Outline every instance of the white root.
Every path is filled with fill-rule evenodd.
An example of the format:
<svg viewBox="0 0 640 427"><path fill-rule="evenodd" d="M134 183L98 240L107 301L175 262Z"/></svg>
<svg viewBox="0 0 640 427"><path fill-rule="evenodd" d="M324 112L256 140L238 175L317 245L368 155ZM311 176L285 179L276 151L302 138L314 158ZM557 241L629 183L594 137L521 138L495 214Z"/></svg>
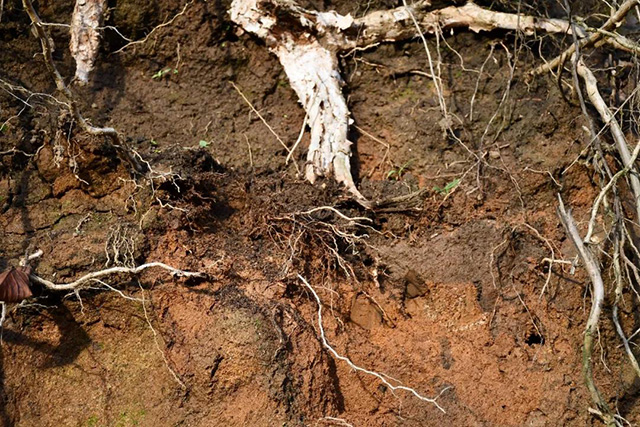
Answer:
<svg viewBox="0 0 640 427"><path fill-rule="evenodd" d="M636 213L636 220L640 222L640 180L637 174L637 170L634 166L635 156L633 158L629 148L628 143L618 122L599 92L596 79L592 71L580 60L577 63L577 71L584 81L587 94L591 102L600 115L604 124L609 126L619 155L622 161L624 168L631 172L629 175L631 189L634 197Z"/></svg>
<svg viewBox="0 0 640 427"><path fill-rule="evenodd" d="M604 285L598 263L588 248L584 245L583 240L580 236L573 218L570 212L566 210L562 198L558 194L558 214L566 230L568 235L584 264L592 284L592 305L585 329L583 349L583 358L582 363L584 379L593 401L596 403L598 411L606 425L611 426L618 425L615 420L609 407L602 397L597 387L594 382L593 375L592 355L594 343L594 336L597 334L599 321L605 296Z"/></svg>
<svg viewBox="0 0 640 427"><path fill-rule="evenodd" d="M417 35L416 27L424 33L433 33L444 29L462 27L478 32L496 29L519 30L529 34L539 31L554 33L569 33L573 30L567 21L496 12L482 8L470 2L461 7L451 7L430 11L425 8L431 4L426 1L385 11L372 12L357 20L348 15L341 15L334 11L320 12L306 10L300 7L292 0L234 0L229 11L232 20L246 31L263 39L280 61L291 84L307 114L306 120L311 130L311 139L304 176L312 183L318 178L332 176L360 201L366 202L356 187L351 174L350 158L352 142L347 139L348 128L351 123L350 115L342 90L342 80L338 70L337 52L374 45L381 42L409 39ZM585 37L581 29L579 37Z"/></svg>
<svg viewBox="0 0 640 427"><path fill-rule="evenodd" d="M332 176L358 199L363 199L352 178L350 160L352 143L346 138L350 119L348 109L342 91L342 80L339 73L336 52L324 46L304 28L323 26L330 22L334 24L336 15L328 14L314 24L292 3L287 3L288 10L298 21L300 31L280 23L261 6L265 3L258 0L235 0L230 8L231 19L246 30L266 40L272 52L277 55L293 88L307 113L307 122L311 129L311 139L304 176L312 183L319 177ZM352 22L344 16L345 20L349 26ZM275 1L273 6L284 6Z"/></svg>
<svg viewBox="0 0 640 427"><path fill-rule="evenodd" d="M340 355L329 343L326 338L322 321L322 310L323 306L319 297L313 288L304 277L299 274L297 276L309 290L313 295L318 305L318 327L322 344L335 358L344 362L351 368L356 371L375 377L392 391L400 390L410 393L420 400L433 404L443 413L447 412L437 403L437 398L450 388L448 387L444 388L436 398L429 398L422 395L412 388L400 384L396 385L391 384L386 378L392 379L390 376L360 367L353 363L348 357ZM393 379L397 383L400 381Z"/></svg>
<svg viewBox="0 0 640 427"><path fill-rule="evenodd" d="M571 27L568 21L560 19L543 18L509 13L497 12L483 8L471 2L459 7L452 6L430 11L423 10L427 2L420 2L415 5L411 5L407 8L401 7L386 11L376 11L354 20L354 27L361 30L357 38L343 40L343 48L354 48L359 46L391 41L398 41L418 36L412 25L411 14L415 17L423 33L435 34L438 29L443 30L455 28L467 28L473 32L489 31L497 29L521 31L530 36L538 31L550 33L571 33ZM581 29L578 36L583 37L584 33Z"/></svg>
<svg viewBox="0 0 640 427"><path fill-rule="evenodd" d="M350 157L352 144L347 138L349 122L349 112L342 91L342 81L338 69L337 56L314 40L312 44L290 44L278 46L275 50L289 78L291 85L307 112L311 133L311 139L304 176L313 184L317 177L333 175L338 182L344 184L348 190L358 197L362 197L356 188L351 175Z"/></svg>
<svg viewBox="0 0 640 427"><path fill-rule="evenodd" d="M70 50L76 62L76 71L75 76L81 84L86 84L88 81L88 76L94 66L97 54L100 44L100 34L98 28L100 27L106 5L106 0L76 0L71 22L71 30Z"/></svg>
<svg viewBox="0 0 640 427"><path fill-rule="evenodd" d="M148 268L161 268L169 271L171 274L184 277L204 277L204 273L186 271L180 270L160 262L151 262L134 268L120 267L115 267L90 273L72 282L65 284L57 284L34 274L29 275L31 280L44 286L49 289L58 291L71 290L75 290L84 287L89 282L91 282L98 278L115 274L130 274L134 275L139 273Z"/></svg>

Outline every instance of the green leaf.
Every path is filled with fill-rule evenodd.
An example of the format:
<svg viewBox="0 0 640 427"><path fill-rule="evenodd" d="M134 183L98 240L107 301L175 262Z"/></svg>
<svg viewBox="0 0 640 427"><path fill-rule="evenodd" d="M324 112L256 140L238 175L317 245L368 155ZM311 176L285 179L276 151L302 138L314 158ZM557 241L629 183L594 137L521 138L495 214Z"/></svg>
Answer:
<svg viewBox="0 0 640 427"><path fill-rule="evenodd" d="M153 146L157 146L158 144L156 140L152 139L151 138L150 143Z"/></svg>
<svg viewBox="0 0 640 427"><path fill-rule="evenodd" d="M447 184L444 188L444 190L447 194L452 190L458 186L461 180L458 178L457 178Z"/></svg>
<svg viewBox="0 0 640 427"><path fill-rule="evenodd" d="M462 179L458 178L446 184L444 188L439 188L441 187L435 186L434 185L433 190L441 194L447 195L460 184L461 180Z"/></svg>
<svg viewBox="0 0 640 427"><path fill-rule="evenodd" d="M205 148L209 146L209 142L205 140L200 140L199 143L199 145L201 148Z"/></svg>

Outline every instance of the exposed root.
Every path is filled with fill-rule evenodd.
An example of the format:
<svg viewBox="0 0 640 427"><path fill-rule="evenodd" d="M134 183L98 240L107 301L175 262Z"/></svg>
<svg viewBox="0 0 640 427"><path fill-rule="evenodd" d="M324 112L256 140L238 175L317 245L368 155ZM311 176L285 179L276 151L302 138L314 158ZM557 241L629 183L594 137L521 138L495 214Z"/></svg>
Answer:
<svg viewBox="0 0 640 427"><path fill-rule="evenodd" d="M40 277L32 273L30 277L31 280L44 286L49 289L57 291L73 291L87 286L87 283L99 278L115 274L124 274L135 275L149 268L161 268L169 271L172 275L184 277L205 277L204 273L196 272L192 272L180 270L160 262L151 262L134 268L122 267L114 267L90 273L72 282L64 284L57 284L46 279Z"/></svg>
<svg viewBox="0 0 640 427"><path fill-rule="evenodd" d="M362 373L375 377L392 391L404 391L409 393L421 400L435 405L443 413L447 412L438 404L437 400L449 387L444 388L436 398L429 398L422 395L413 388L402 385L401 383L385 374L363 368L353 363L348 357L340 355L329 343L326 338L322 321L322 310L323 306L319 297L313 288L304 277L299 274L297 276L303 283L306 287L313 295L318 305L318 327L322 344L335 358L344 362L351 368L356 371ZM392 384L389 380L397 384Z"/></svg>
<svg viewBox="0 0 640 427"><path fill-rule="evenodd" d="M236 84L232 82L229 82L232 86L245 102L258 117L277 140L285 150L288 153L286 163L288 164L291 154L292 156L293 151L301 139L304 132L304 123L302 130L298 139L291 149L290 149L261 114L247 98L244 94ZM250 144L249 147L249 151L251 162L252 164ZM297 165L295 162L294 164L297 170Z"/></svg>
<svg viewBox="0 0 640 427"><path fill-rule="evenodd" d="M71 22L71 29L70 50L76 62L76 68L75 77L83 84L87 84L89 72L93 69L100 43L100 35L98 28L100 27L106 5L106 0L76 0Z"/></svg>
<svg viewBox="0 0 640 427"><path fill-rule="evenodd" d="M307 115L306 120L311 129L311 139L305 170L305 177L313 183L320 177L332 176L340 183L365 207L371 207L358 190L351 174L350 160L352 143L347 138L348 128L352 121L342 91L342 81L338 68L337 55L339 51L358 49L388 41L399 41L415 37L417 29L424 42L430 65L430 76L434 79L446 129L451 128L440 79L436 74L424 33L439 34L442 30L463 27L475 31L489 31L497 28L522 31L527 34L543 31L551 33L568 33L572 31L568 21L496 12L482 8L470 2L460 7L453 6L427 12L428 0L390 10L372 12L358 19L332 11L319 12L303 9L293 1L275 0L234 0L230 9L231 19L245 30L265 40L271 51L277 55Z"/></svg>
<svg viewBox="0 0 640 427"><path fill-rule="evenodd" d="M148 314L148 311L146 306L146 302L144 289L140 285L140 290L142 295L141 302L143 309L145 319L154 337L154 341L156 345L157 350L161 355L165 364L168 370L175 380L181 387L184 391L187 388L184 382L180 378L173 368L172 369L164 351L160 343L159 336L156 330L153 326Z"/></svg>
<svg viewBox="0 0 640 427"><path fill-rule="evenodd" d="M31 0L23 0L23 5L29 16L42 47L42 51L46 66L53 77L56 84L57 88L61 93L73 116L76 121L85 132L95 136L102 136L110 138L113 145L124 158L133 168L136 172L143 173L148 171L147 166L138 159L134 153L126 144L124 140L114 128L106 127L102 128L93 126L87 121L81 113L73 94L66 84L62 76L58 70L53 60L53 43L34 7Z"/></svg>
<svg viewBox="0 0 640 427"><path fill-rule="evenodd" d="M145 43L156 31L160 29L170 25L180 16L184 15L189 6L193 5L193 0L186 3L185 4L180 12L175 15L169 20L153 28L144 38L140 40L130 41L126 37L122 37L129 41L128 43L116 51L115 53L119 53L132 46Z"/></svg>
<svg viewBox="0 0 640 427"><path fill-rule="evenodd" d="M594 341L594 337L597 333L599 320L604 299L604 284L601 276L600 269L597 262L589 250L584 245L583 240L580 236L571 213L566 210L562 198L558 194L558 214L569 236L584 264L592 284L592 304L585 330L583 349L583 374L585 382L598 411L606 425L611 426L619 425L607 403L603 399L593 379L592 357Z"/></svg>
<svg viewBox="0 0 640 427"><path fill-rule="evenodd" d="M315 259L323 260L322 265L329 270L333 266L337 270L341 270L348 279L356 276L349 262L341 255L346 252L357 253L364 240L368 235L361 232L377 232L370 224L372 220L365 217L349 217L331 206L321 206L302 212L295 212L268 218L269 222L269 233L277 244L290 250L291 255L285 265L282 273L285 277L294 266L294 260L300 257L301 252L309 248L313 251ZM322 211L327 211L338 217L339 221L318 220L314 214Z"/></svg>
<svg viewBox="0 0 640 427"><path fill-rule="evenodd" d="M640 221L640 179L637 174L637 170L634 165L627 141L621 128L618 122L601 96L597 86L597 81L591 70L579 59L577 65L578 74L583 78L589 99L600 115L604 123L609 126L619 155L624 167L631 172L629 178L634 199L634 206L636 210L636 220Z"/></svg>
<svg viewBox="0 0 640 427"><path fill-rule="evenodd" d="M552 71L564 65L569 58L576 52L576 49L592 46L607 36L607 33L614 29L625 18L629 11L640 3L639 0L627 0L622 4L600 28L600 29L580 41L577 47L574 43L560 55L554 59L535 69L531 73L533 76L542 74L546 72ZM612 39L619 44L619 37ZM621 38L624 37L617 35Z"/></svg>

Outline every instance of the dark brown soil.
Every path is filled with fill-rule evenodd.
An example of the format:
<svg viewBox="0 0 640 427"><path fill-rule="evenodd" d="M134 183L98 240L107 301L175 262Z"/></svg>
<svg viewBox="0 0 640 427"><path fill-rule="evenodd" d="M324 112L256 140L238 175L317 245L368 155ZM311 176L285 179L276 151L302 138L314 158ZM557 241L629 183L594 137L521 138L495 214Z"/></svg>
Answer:
<svg viewBox="0 0 640 427"><path fill-rule="evenodd" d="M229 83L234 82L287 144L296 140L304 114L277 61L257 39L238 34L226 17L227 2L194 2L181 17L143 43L114 54L125 43L107 29L97 68L88 87L74 87L84 112L94 124L115 126L154 168L179 173L174 184L156 182L155 194L144 180L138 185L107 142L87 137L46 97L36 96L0 137L0 152L15 147L25 153L2 154L0 172L1 269L15 264L28 248L45 251L35 270L40 276L63 283L114 262L110 240L118 235L131 244L126 263L163 262L182 269L207 272L208 280L173 279L163 271L149 270L138 278L114 277L108 282L146 305L97 288L65 296L34 287L37 298L14 311L5 323L0 348L0 424L23 426L203 426L340 425L339 418L355 426L494 425L498 426L589 425L598 422L587 412L591 402L581 375L582 332L590 304L584 289L589 284L582 268L556 264L544 293L552 247L557 258L573 259L575 252L556 216L556 194L560 192L583 227L597 189L583 151L586 140L580 110L564 101L554 82L544 77L526 84L523 73L539 62L533 42L521 50L508 101L499 107L508 79L513 36L504 33L448 35L441 51L447 100L461 121L454 125L465 146L445 136L432 81L413 71L427 69L423 46L416 42L388 45L341 59L353 119L354 165L363 195L376 200L428 189L420 203L393 211L365 212L330 181L311 185L298 178L293 164L285 165L286 152ZM7 1L0 29L0 78L36 92L55 93L19 1ZM619 347L607 305L594 358L595 378L607 400L631 423L639 423L638 381ZM182 2L117 0L106 23L137 39L182 8ZM407 393L392 390L334 358L320 343L315 301L295 275L304 275L324 301L324 331L334 348L360 366L382 372L428 396L437 396L447 414ZM74 74L64 28L52 27L58 66L65 77ZM45 22L68 22L73 1L37 3ZM372 227L354 227L327 210L307 215L295 214L319 206L333 206L349 216L369 216ZM4 92L0 93L0 121L17 114L25 106ZM314 7L362 14L366 4L314 2ZM630 297L621 317L631 329L635 307ZM479 169L469 151L486 155L487 166ZM295 157L299 167L304 164L306 137ZM335 237L330 226L353 233L355 238ZM178 70L159 79L151 76L167 66ZM449 194L442 189L457 178L461 183ZM372 2L371 7L393 7L397 2ZM473 117L468 114L477 83ZM64 150L64 159L56 161L57 146ZM549 42L542 50L550 56L554 48Z"/></svg>

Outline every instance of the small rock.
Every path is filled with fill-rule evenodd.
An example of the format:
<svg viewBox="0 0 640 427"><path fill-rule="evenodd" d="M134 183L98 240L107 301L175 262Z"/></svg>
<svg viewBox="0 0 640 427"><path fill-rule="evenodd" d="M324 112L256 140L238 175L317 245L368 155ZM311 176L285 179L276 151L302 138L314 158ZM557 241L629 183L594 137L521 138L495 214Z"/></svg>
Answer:
<svg viewBox="0 0 640 427"><path fill-rule="evenodd" d="M426 284L414 270L410 270L406 273L405 278L406 287L405 290L405 296L410 299L425 295L429 289Z"/></svg>

